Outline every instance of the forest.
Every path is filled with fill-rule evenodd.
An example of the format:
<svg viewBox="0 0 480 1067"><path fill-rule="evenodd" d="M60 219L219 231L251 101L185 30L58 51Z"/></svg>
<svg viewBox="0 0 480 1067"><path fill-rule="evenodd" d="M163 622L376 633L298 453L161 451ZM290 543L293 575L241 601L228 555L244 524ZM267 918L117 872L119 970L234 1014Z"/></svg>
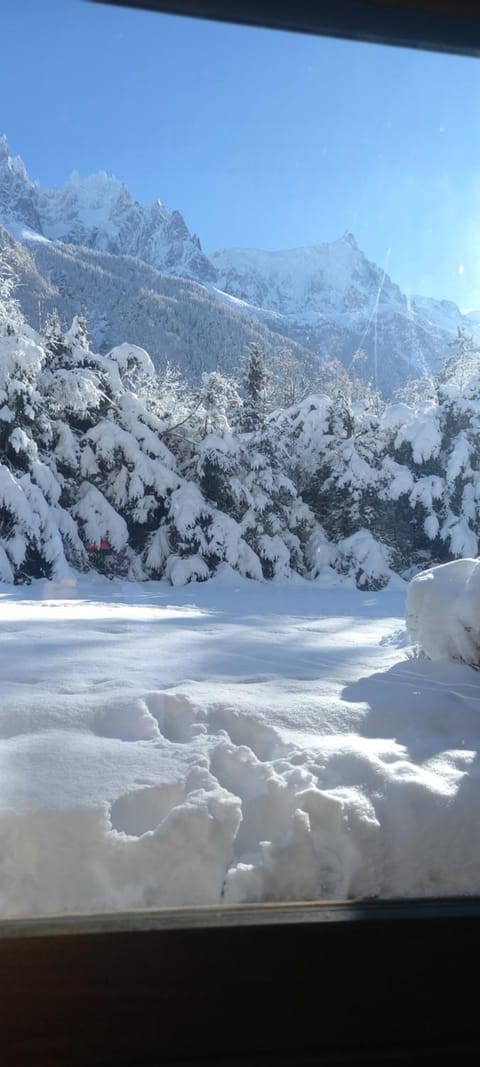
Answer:
<svg viewBox="0 0 480 1067"><path fill-rule="evenodd" d="M17 301L15 276L6 268L0 272L0 581L19 583L89 570L130 580L166 579L174 585L206 579L226 566L251 579L264 580L294 576L376 590L436 563L477 554L480 507L480 406L479 353L471 337L461 329L437 376L411 381L388 403L368 384L333 360L320 361L314 375L306 375L301 362L287 348L273 359L257 342L249 343L236 373L204 372L195 386L171 364L157 370L146 351L125 341L104 355L92 351L86 320L77 315L67 329L54 310L39 333L26 324Z"/></svg>

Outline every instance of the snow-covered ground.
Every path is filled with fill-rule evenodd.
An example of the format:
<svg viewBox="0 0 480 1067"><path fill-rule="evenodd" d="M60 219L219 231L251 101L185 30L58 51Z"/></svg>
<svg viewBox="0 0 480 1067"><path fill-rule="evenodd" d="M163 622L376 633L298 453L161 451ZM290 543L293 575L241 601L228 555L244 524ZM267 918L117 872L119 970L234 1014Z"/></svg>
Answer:
<svg viewBox="0 0 480 1067"><path fill-rule="evenodd" d="M260 583L243 580L226 570L221 578L175 590L163 583L136 584L82 579L68 586L38 582L27 588L0 586L0 913L13 914L205 903L480 892L480 777L477 751L480 734L480 676L468 666L413 659L406 644L404 592L365 593L345 588L322 589L316 582Z"/></svg>

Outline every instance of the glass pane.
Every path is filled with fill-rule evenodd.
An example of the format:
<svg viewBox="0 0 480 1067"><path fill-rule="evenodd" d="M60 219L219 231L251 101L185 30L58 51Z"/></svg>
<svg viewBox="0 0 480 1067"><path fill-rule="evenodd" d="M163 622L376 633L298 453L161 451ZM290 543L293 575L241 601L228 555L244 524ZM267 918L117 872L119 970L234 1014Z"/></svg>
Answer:
<svg viewBox="0 0 480 1067"><path fill-rule="evenodd" d="M3 135L0 148L0 914L12 915L180 905L479 893L480 884L478 739L479 707L480 330L478 61L230 26L78 3L16 1L1 8L4 49L0 71Z"/></svg>

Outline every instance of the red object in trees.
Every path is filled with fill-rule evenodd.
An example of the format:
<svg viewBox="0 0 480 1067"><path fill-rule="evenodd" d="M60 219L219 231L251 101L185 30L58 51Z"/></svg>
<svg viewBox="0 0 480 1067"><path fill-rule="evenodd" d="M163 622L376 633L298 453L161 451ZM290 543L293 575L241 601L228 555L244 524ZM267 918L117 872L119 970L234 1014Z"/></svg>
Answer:
<svg viewBox="0 0 480 1067"><path fill-rule="evenodd" d="M110 542L106 539L102 539L99 544L92 542L88 542L86 546L87 551L111 551L111 546Z"/></svg>

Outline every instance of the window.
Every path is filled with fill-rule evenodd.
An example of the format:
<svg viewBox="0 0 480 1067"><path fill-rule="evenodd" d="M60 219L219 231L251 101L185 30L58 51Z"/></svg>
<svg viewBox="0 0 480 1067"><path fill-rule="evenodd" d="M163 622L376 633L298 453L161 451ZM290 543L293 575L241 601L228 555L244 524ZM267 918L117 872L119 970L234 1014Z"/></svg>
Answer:
<svg viewBox="0 0 480 1067"><path fill-rule="evenodd" d="M0 142L0 623L3 628L1 753L3 762L0 897L5 917L3 952L15 1004L25 958L42 993L23 1040L11 1032L12 1059L37 1047L54 1002L63 1005L54 1062L109 1056L112 1062L208 1056L247 1057L256 1033L259 1055L336 1054L340 1038L332 1006L333 972L341 982L348 953L356 987L368 954L381 1023L349 998L357 1034L342 1043L346 1056L391 1045L394 1000L380 979L384 947L401 954L406 930L418 937L412 1029L400 1028L401 1049L466 1057L476 1040L470 990L462 974L452 999L439 984L444 949L457 972L466 937L477 938L478 904L452 898L478 894L477 758L478 402L476 95L479 66L470 58L417 52L70 3L67 15L25 4L32 33L21 49L19 11L5 15L13 48L3 63L6 89L20 76L23 94L6 96L6 135ZM408 26L425 45L461 44L463 19L426 21L371 6L366 37L409 44ZM140 1035L126 1021L105 1029L105 967L110 968L112 1006L147 959L140 991L171 1012L163 1038L142 1000ZM236 1038L210 1024L195 991L209 960L222 1019L228 1020L244 990L250 952L256 961L245 1026ZM276 1013L288 1012L285 984L299 948L298 1033L266 1029L260 991L273 972ZM96 977L86 1000L93 1027L76 1053L65 1000L69 966ZM177 1040L178 1000L158 978L156 947L176 983L184 982L192 1026ZM320 988L330 1021L319 1043L315 1009ZM412 973L405 955L391 983L397 997ZM147 910L199 906L208 910L162 915ZM433 990L422 1016L416 987ZM319 979L317 948L333 971ZM434 897L434 904L384 903ZM352 13L343 34L358 34Z"/></svg>

